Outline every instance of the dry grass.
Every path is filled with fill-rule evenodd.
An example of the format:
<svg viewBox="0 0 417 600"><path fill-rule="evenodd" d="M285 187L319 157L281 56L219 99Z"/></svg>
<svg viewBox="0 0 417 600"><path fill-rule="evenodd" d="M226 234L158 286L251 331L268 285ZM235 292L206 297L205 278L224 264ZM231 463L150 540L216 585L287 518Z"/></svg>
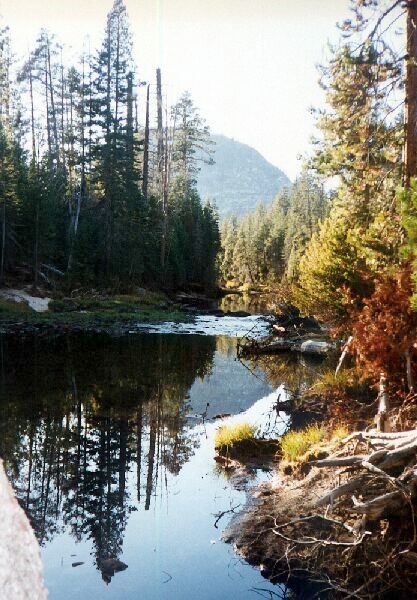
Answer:
<svg viewBox="0 0 417 600"><path fill-rule="evenodd" d="M361 397L367 393L369 385L362 377L358 367L351 367L353 368L342 369L336 377L334 369L329 369L323 372L317 382L312 386L311 391L317 394L338 394L336 395L346 394L352 397Z"/></svg>

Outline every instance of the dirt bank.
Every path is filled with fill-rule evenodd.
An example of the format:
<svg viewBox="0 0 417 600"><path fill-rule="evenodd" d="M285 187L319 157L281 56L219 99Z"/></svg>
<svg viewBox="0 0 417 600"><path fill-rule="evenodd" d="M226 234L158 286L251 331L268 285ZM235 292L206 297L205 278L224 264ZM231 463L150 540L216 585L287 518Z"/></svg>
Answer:
<svg viewBox="0 0 417 600"><path fill-rule="evenodd" d="M233 543L238 553L250 563L260 568L265 577L277 583L284 583L297 592L297 598L411 598L410 591L417 587L417 552L414 518L414 500L410 494L404 503L400 502L396 510L386 510L377 515L365 512L354 506L365 506L365 501L375 501L391 493L397 483L386 481L386 477L343 466L336 468L318 468L310 462L299 464L296 472L288 477L279 471L270 483L265 483L253 492L245 511L236 517L224 534L225 541ZM339 449L332 449L333 456L342 456L342 443ZM334 495L334 489L341 490L340 495Z"/></svg>

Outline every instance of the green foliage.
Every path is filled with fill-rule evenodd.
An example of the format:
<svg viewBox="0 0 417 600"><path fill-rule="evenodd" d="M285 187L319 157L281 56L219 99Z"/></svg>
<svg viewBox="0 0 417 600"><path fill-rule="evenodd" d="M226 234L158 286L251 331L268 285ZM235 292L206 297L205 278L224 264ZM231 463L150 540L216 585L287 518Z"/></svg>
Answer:
<svg viewBox="0 0 417 600"><path fill-rule="evenodd" d="M417 311L417 179L413 178L410 183L410 188L406 189L401 189L398 194L399 206L403 226L407 235L402 249L404 256L411 260L412 266L412 271L413 293L411 297L411 302L413 309Z"/></svg>
<svg viewBox="0 0 417 600"><path fill-rule="evenodd" d="M290 462L296 462L302 459L308 451L312 450L315 446L324 440L326 436L326 429L322 426L314 424L302 430L298 431L290 431L283 436L281 440L281 448L282 460Z"/></svg>
<svg viewBox="0 0 417 600"><path fill-rule="evenodd" d="M17 302L9 301L5 299L0 299L0 316L8 315L8 316L12 315L16 317L23 317L27 314L33 312L26 302Z"/></svg>
<svg viewBox="0 0 417 600"><path fill-rule="evenodd" d="M248 423L240 423L231 426L229 425L224 425L219 428L216 433L214 442L215 448L233 448L233 446L241 442L252 441L255 439L256 433L256 428L252 425Z"/></svg>
<svg viewBox="0 0 417 600"><path fill-rule="evenodd" d="M363 262L355 245L351 244L348 238L348 226L346 220L340 217L335 211L324 221L319 230L312 238L300 263L300 273L297 284L294 288L294 296L297 306L305 313L313 314L320 319L334 321L340 319L345 313L345 308L348 290L355 290L356 295L361 296L366 293L366 287L362 277Z"/></svg>
<svg viewBox="0 0 417 600"><path fill-rule="evenodd" d="M216 260L219 244L218 217L214 206L208 202L203 206L195 188L195 178L198 168L197 150L203 151L208 143L208 129L187 93L173 109L176 125L176 136L170 131L163 161L173 163L164 168L172 175L166 182L169 206L165 211L161 189L161 165L155 165L151 176L153 193L144 198L142 191L143 140L135 117L136 79L128 17L123 0L115 0L108 15L102 44L96 55L82 56L77 66L61 64L61 53L53 35L44 29L14 82L10 78L12 58L8 31L0 30L0 178L3 184L2 204L0 208L0 279L22 267L29 273L35 286L42 281L61 283L67 288L112 286L115 291L131 289L132 285L167 286L177 287L194 283L213 287L217 277ZM25 105L20 104L19 93L25 96ZM210 162L210 151L207 145L207 161Z"/></svg>
<svg viewBox="0 0 417 600"><path fill-rule="evenodd" d="M393 264L398 264L402 232L394 201L396 188L400 178L400 157L402 137L402 126L398 119L388 118L391 113L390 97L386 88L397 84L400 73L389 46L383 44L378 49L369 43L353 47L347 43L336 49L328 67L324 69L322 83L327 95L328 109L319 115L318 126L322 134L321 140L316 142L317 148L311 164L326 177L338 177L339 185L333 200L331 213L311 239L301 259L295 263L298 270L294 289L295 303L305 313L311 313L322 319L337 323L346 318L347 304L360 307L364 299L374 290L373 281L378 275L389 270Z"/></svg>
<svg viewBox="0 0 417 600"><path fill-rule="evenodd" d="M308 241L327 211L327 198L317 180L309 172L304 172L291 189L282 191L267 209L260 203L254 211L238 221L234 218L224 221L222 229L222 249L220 261L220 274L223 281L236 280L241 284L255 285L261 283L271 283L276 284L284 278L291 280L296 278L298 271L298 262Z"/></svg>
<svg viewBox="0 0 417 600"><path fill-rule="evenodd" d="M328 369L321 374L318 380L311 386L311 391L315 394L321 394L332 397L337 396L346 395L350 398L363 398L368 396L369 392L369 382L364 378L360 370L356 367L341 369L336 377L334 368Z"/></svg>

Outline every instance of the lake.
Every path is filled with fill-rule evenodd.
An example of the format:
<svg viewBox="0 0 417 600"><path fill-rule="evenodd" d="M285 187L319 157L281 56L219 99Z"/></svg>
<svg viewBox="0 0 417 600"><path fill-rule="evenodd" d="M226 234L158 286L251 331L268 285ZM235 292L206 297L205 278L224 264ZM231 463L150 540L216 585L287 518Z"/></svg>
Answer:
<svg viewBox="0 0 417 600"><path fill-rule="evenodd" d="M275 410L278 393L285 394L278 378L272 377L267 368L236 361L232 322L236 322L236 331L253 326L251 320L205 318L206 324L198 323L199 333L206 327L212 335L198 335L195 328L179 327L177 333L157 332L138 333L117 338L93 335L51 337L1 338L0 453L17 497L30 519L41 546L45 580L51 599L233 599L281 596L281 589L265 580L260 573L235 555L232 547L221 541L221 534L231 517L245 505L249 488L272 474L266 469L253 471L249 477L231 477L215 466L213 436L221 421L214 416L226 413L232 415L224 421L247 420L274 434L284 431L288 418ZM121 571L119 561L128 566Z"/></svg>

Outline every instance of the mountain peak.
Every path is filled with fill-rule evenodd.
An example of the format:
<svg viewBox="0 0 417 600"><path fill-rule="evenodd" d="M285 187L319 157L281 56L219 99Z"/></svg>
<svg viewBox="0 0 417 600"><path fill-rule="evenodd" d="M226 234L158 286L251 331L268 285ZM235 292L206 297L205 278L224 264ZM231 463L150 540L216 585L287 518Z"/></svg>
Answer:
<svg viewBox="0 0 417 600"><path fill-rule="evenodd" d="M215 142L214 151L214 165L203 164L197 180L198 191L201 197L215 200L221 219L232 214L240 215L253 210L259 201L269 204L281 188L292 185L289 178L277 167L268 162L259 152L250 146L220 134L212 134L211 139Z"/></svg>

